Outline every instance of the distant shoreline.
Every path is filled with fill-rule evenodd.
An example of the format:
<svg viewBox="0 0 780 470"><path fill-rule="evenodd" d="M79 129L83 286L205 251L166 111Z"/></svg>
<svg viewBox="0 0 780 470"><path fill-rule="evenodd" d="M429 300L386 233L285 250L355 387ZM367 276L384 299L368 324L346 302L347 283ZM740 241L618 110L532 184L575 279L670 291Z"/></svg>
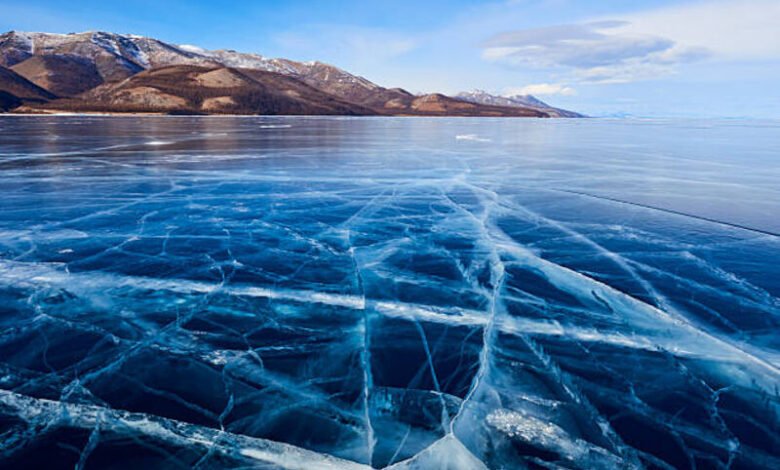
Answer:
<svg viewBox="0 0 780 470"><path fill-rule="evenodd" d="M354 119L369 118L430 118L434 119L451 118L474 119L493 119L552 120L593 119L587 115L575 118L564 117L518 116L474 116L452 115L422 115L408 114L386 115L382 114L366 115L309 114L228 114L222 113L204 114L196 114L153 112L73 112L22 112L13 110L5 113L0 113L0 117L92 117L184 117L190 118L195 117L201 118L208 117L282 117L286 118L295 117L346 118Z"/></svg>

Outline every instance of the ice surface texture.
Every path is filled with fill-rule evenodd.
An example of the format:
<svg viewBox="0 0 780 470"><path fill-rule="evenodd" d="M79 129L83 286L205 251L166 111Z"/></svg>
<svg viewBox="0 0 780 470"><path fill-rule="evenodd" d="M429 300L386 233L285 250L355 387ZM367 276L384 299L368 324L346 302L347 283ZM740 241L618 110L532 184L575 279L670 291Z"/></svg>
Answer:
<svg viewBox="0 0 780 470"><path fill-rule="evenodd" d="M0 122L0 465L9 468L528 468L780 468L780 238L780 128L777 123L577 121L456 119L8 117Z"/></svg>

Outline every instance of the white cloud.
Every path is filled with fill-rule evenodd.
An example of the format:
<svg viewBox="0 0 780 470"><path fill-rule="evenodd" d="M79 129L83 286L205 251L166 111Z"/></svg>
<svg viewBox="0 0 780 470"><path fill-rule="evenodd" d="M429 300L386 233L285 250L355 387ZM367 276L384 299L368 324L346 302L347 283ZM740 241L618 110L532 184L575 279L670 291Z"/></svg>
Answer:
<svg viewBox="0 0 780 470"><path fill-rule="evenodd" d="M555 95L572 96L576 94L576 90L574 88L560 84L543 83L539 84L534 84L516 88L508 88L504 90L504 96L530 95L539 96Z"/></svg>
<svg viewBox="0 0 780 470"><path fill-rule="evenodd" d="M669 39L654 34L631 32L615 32L629 25L623 21L601 21L578 24L557 26L517 31L496 35L484 44L483 59L515 66L571 71L575 80L588 82L627 81L661 75L671 72L670 64L699 59L707 54L702 51L697 51L679 45Z"/></svg>
<svg viewBox="0 0 780 470"><path fill-rule="evenodd" d="M511 31L496 35L483 44L483 59L516 67L524 67L552 71L562 74L570 81L593 83L615 83L657 78L675 73L677 68L685 64L707 59L731 61L773 59L780 57L780 0L718 0L653 10L575 24Z"/></svg>
<svg viewBox="0 0 780 470"><path fill-rule="evenodd" d="M651 33L668 38L678 44L693 48L706 49L715 57L729 60L780 59L780 0L718 0L691 4L638 13L622 17L627 22L615 30L617 34Z"/></svg>

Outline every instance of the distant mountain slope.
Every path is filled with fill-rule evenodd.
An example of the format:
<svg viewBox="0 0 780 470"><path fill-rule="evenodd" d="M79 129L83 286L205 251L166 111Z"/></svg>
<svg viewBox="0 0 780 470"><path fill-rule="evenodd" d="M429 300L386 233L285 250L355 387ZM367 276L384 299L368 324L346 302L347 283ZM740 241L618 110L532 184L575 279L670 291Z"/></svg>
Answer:
<svg viewBox="0 0 780 470"><path fill-rule="evenodd" d="M217 66L178 65L158 68L142 72L122 81L104 84L82 95L77 99L55 101L42 106L49 109L114 112L173 112L233 114L345 115L363 115L376 113L368 109L336 98L290 77L274 73L256 70L243 70Z"/></svg>
<svg viewBox="0 0 780 470"><path fill-rule="evenodd" d="M547 113L536 110L520 111L516 109L496 109L496 107L470 106L461 100L438 94L416 96L400 88L384 88L362 77L352 74L332 65L316 61L310 62L297 62L285 59L271 59L255 54L248 54L225 50L209 51L191 46L178 46L207 59L227 66L270 71L296 78L318 89L347 101L372 109L381 114L436 115L475 116L521 116L550 117Z"/></svg>
<svg viewBox="0 0 780 470"><path fill-rule="evenodd" d="M115 44L110 44L106 41L104 36L95 35L94 38L85 34L64 35L43 33L30 33L10 32L0 36L0 65L12 67L25 61L34 56L66 55L84 58L92 62L97 69L103 81L123 79L141 71L145 68L124 55L130 55L120 40Z"/></svg>
<svg viewBox="0 0 780 470"><path fill-rule="evenodd" d="M39 86L59 96L73 96L96 87L104 82L95 64L89 60L82 57L70 55L46 55L44 56L33 56L11 67L12 70Z"/></svg>
<svg viewBox="0 0 780 470"><path fill-rule="evenodd" d="M66 34L11 32L0 35L0 65L11 68L23 77L56 95L73 98L83 92L84 107L131 101L127 93L102 101L96 101L107 88L97 90L104 85L115 84L150 71L172 66L226 67L248 75L249 71L273 73L304 83L320 92L316 97L309 89L300 107L330 114L336 109L363 114L368 110L373 113L393 115L470 116L519 116L540 117L579 116L574 113L532 103L502 103L450 97L439 94L416 96L402 89L384 87L331 65L318 62L298 62L286 59L276 59L229 50L208 50L188 45L175 45L151 38L102 32L90 32ZM236 104L216 106L213 102L211 113L229 107L234 112L260 112L257 101L241 103L248 95L240 94L231 97ZM184 111L194 111L195 102L187 98ZM74 98L52 107L77 106ZM183 93L191 95L198 84L190 83ZM149 98L149 102L141 107L153 102L161 106L161 100ZM173 111L175 100L163 107ZM267 112L274 113L278 111L275 103ZM266 104L278 101L259 100ZM140 103L145 99L135 95Z"/></svg>
<svg viewBox="0 0 780 470"><path fill-rule="evenodd" d="M95 65L104 81L123 79L145 70L173 65L221 65L229 67L262 70L295 77L315 86L321 85L324 91L341 96L350 92L347 88L355 84L370 89L379 87L366 80L329 65L316 62L303 63L282 59L270 59L257 54L250 54L227 50L210 51L194 46L169 44L155 39L132 35L124 35L102 32L91 32L72 34L30 33L11 31L0 36L0 65L12 67L34 56L76 56L92 61ZM339 84L343 89L343 93L333 93L339 89Z"/></svg>
<svg viewBox="0 0 780 470"><path fill-rule="evenodd" d="M384 88L362 77L351 74L334 66L319 62L302 63L289 61L275 63L285 65L286 73L299 79L314 87L346 100L374 110L381 114L402 115L457 116L517 116L550 117L545 113L534 109L522 110L516 108L500 108L495 106L470 103L440 94L414 95L400 88Z"/></svg>
<svg viewBox="0 0 780 470"><path fill-rule="evenodd" d="M0 112L5 112L18 107L24 103L16 96L4 91L0 91Z"/></svg>
<svg viewBox="0 0 780 470"><path fill-rule="evenodd" d="M553 107L531 95L500 96L491 94L481 90L473 90L475 91L459 93L456 98L475 103L498 106L517 107L523 107L535 109L548 113L553 117L585 117L578 113Z"/></svg>
<svg viewBox="0 0 780 470"><path fill-rule="evenodd" d="M43 103L55 98L55 95L29 81L12 70L4 67L0 67L0 110L6 111L14 108L24 103Z"/></svg>
<svg viewBox="0 0 780 470"><path fill-rule="evenodd" d="M12 70L4 67L0 67L0 90L5 91L20 98L39 100L47 100L55 98L55 95L29 81Z"/></svg>
<svg viewBox="0 0 780 470"><path fill-rule="evenodd" d="M487 117L549 117L549 115L541 111L533 109L516 107L505 107L477 104L439 94L429 94L420 96L411 95L394 98L384 104L383 110L388 114L407 115L434 116Z"/></svg>
<svg viewBox="0 0 780 470"><path fill-rule="evenodd" d="M20 67L20 73L32 80L40 77L21 65L34 57L79 57L93 63L101 76L100 83L123 79L145 70L173 65L220 65L237 68L274 72L296 78L318 89L349 101L376 109L383 109L386 103L393 100L406 100L412 95L399 90L387 90L361 77L356 76L336 67L319 62L297 62L285 59L272 59L256 54L250 54L227 50L212 51L189 45L173 45L154 39L137 36L98 32L71 34L29 33L11 31L0 36L0 58L0 64L12 67Z"/></svg>

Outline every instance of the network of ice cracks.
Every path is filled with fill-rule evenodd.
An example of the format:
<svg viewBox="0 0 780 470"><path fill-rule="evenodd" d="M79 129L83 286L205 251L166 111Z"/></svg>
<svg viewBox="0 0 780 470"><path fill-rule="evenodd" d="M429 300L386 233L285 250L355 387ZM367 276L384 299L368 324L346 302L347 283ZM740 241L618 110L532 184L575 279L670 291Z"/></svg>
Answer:
<svg viewBox="0 0 780 470"><path fill-rule="evenodd" d="M777 346L778 298L724 265L736 258L758 267L779 250L776 237L537 185L523 185L518 175L531 170L497 165L477 170L458 150L490 143L453 141L453 148L435 155L449 164L430 165L411 149L404 164L378 163L351 157L337 163L303 145L291 148L265 140L219 145L221 134L204 137L211 144L184 144L173 130L158 142L129 133L122 144L103 149L89 138L53 151L26 154L12 145L3 150L0 230L0 425L3 466L100 468L113 465L200 468L453 468L780 468ZM17 143L47 136L41 129L18 135Z"/></svg>

